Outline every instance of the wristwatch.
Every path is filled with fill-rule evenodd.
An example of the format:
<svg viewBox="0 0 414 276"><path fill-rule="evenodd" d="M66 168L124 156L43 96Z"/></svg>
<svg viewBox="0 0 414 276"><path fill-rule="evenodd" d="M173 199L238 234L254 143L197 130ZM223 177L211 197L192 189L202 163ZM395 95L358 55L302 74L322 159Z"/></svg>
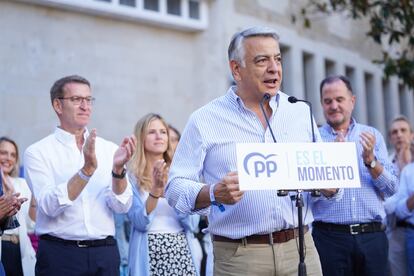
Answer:
<svg viewBox="0 0 414 276"><path fill-rule="evenodd" d="M368 168L374 169L377 163L377 161L376 156L369 164L365 163L363 164Z"/></svg>
<svg viewBox="0 0 414 276"><path fill-rule="evenodd" d="M113 178L122 179L124 178L126 174L126 170L125 167L124 167L121 173L122 174L116 174L113 170L112 172L112 176Z"/></svg>

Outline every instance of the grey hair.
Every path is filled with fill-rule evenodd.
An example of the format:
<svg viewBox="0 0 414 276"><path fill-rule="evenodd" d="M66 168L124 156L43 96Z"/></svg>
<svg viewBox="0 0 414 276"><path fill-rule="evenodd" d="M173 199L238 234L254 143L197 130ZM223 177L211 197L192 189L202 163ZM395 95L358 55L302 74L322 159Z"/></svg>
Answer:
<svg viewBox="0 0 414 276"><path fill-rule="evenodd" d="M257 27L252 27L239 32L235 33L232 38L228 48L228 55L229 61L237 61L240 65L244 67L245 65L244 54L245 56L244 39L251 37L270 37L279 42L279 36L274 29L269 27L255 26Z"/></svg>
<svg viewBox="0 0 414 276"><path fill-rule="evenodd" d="M392 124L399 121L406 122L408 125L411 133L412 131L412 129L411 124L408 118L409 117L407 117L403 115L400 114L398 115L392 119L391 123L389 125L389 129L391 129Z"/></svg>

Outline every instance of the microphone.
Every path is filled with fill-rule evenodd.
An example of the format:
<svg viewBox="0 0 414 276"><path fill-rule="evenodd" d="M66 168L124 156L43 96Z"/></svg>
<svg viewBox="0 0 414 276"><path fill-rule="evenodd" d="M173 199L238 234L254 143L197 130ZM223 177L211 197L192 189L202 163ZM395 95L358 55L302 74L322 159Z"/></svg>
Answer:
<svg viewBox="0 0 414 276"><path fill-rule="evenodd" d="M295 103L299 101L296 97L292 96L290 96L289 95L288 100L290 103Z"/></svg>
<svg viewBox="0 0 414 276"><path fill-rule="evenodd" d="M316 138L314 130L313 117L312 106L311 102L305 100L299 99L293 96L289 96L291 97L288 97L288 101L291 103L303 102L307 104L309 106L310 116L311 129L312 135L312 142L314 143L316 142Z"/></svg>
<svg viewBox="0 0 414 276"><path fill-rule="evenodd" d="M263 105L265 101L270 99L271 97L269 93L265 93L260 103L260 107L264 117L265 117L266 123L270 131L274 143L277 143L271 126ZM278 196L286 196L288 195L288 191L286 190L278 190L277 193Z"/></svg>
<svg viewBox="0 0 414 276"><path fill-rule="evenodd" d="M310 115L310 120L312 136L312 142L314 143L316 142L316 138L314 130L313 118L312 105L309 101L301 99L297 99L297 98L293 96L289 96L291 97L288 97L288 101L293 104L298 102L302 102L306 103L309 107ZM313 197L317 197L321 196L320 190L311 190L311 194Z"/></svg>

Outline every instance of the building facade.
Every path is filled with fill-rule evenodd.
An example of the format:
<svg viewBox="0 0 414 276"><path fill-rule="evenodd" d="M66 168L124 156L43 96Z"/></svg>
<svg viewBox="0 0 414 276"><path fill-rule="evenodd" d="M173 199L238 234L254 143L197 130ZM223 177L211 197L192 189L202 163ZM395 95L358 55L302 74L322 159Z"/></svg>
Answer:
<svg viewBox="0 0 414 276"><path fill-rule="evenodd" d="M371 62L380 56L380 49L366 37L366 22L349 20L345 15L316 18L311 29L304 29L300 23L292 24L291 19L292 14L298 14L305 0L290 1L286 0L0 0L0 77L0 115L2 119L0 134L9 136L17 141L23 150L29 145L50 133L58 123L50 102L49 89L55 80L65 75L78 74L90 79L96 100L91 126L97 128L99 135L118 143L122 137L133 131L134 123L147 112L158 112L179 129L183 129L190 113L217 96L223 95L232 82L227 59L227 47L233 33L249 26L262 25L273 27L279 32L284 69L282 91L288 94L311 101L317 122L324 122L319 100L319 83L327 74L346 74L351 80L358 99L354 114L359 122L376 126L386 137L387 125L394 116L404 113L413 123L414 117L414 105L413 92L402 86L396 78L384 80L381 68Z"/></svg>

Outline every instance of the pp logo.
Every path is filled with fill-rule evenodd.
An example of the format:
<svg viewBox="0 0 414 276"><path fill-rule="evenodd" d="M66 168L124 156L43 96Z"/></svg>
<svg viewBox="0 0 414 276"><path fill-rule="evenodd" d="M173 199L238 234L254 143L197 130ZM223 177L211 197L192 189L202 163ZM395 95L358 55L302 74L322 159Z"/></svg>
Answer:
<svg viewBox="0 0 414 276"><path fill-rule="evenodd" d="M250 167L252 162L253 164L254 177L259 177L260 174L266 174L267 178L271 177L271 174L276 172L277 170L277 165L275 161L269 159L272 157L276 156L276 154L269 154L268 156L264 156L263 154L256 152L254 152L249 154L244 158L243 166L244 164L244 169L248 175L251 175L249 168Z"/></svg>

